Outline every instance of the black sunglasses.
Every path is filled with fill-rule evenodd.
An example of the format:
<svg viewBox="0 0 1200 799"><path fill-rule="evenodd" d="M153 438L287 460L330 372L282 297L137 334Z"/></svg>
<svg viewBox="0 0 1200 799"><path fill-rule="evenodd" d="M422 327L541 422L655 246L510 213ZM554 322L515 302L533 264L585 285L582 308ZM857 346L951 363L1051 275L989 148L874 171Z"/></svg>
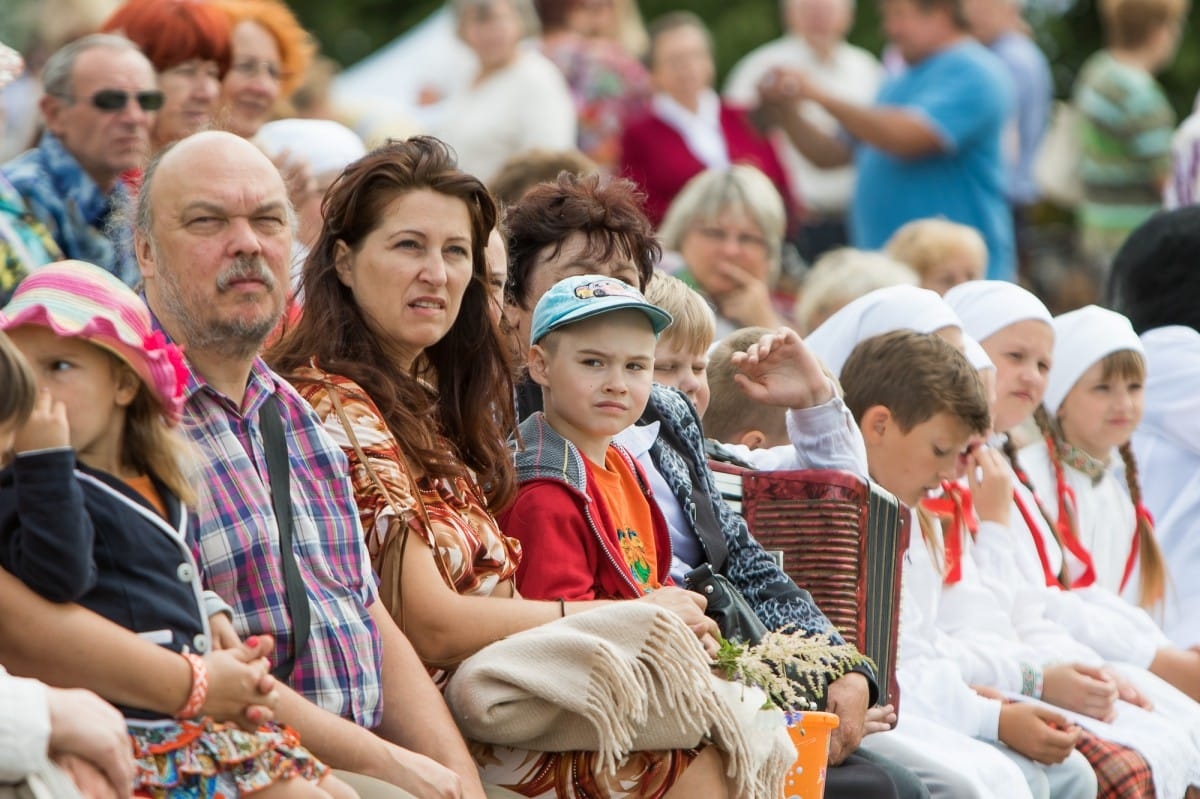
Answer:
<svg viewBox="0 0 1200 799"><path fill-rule="evenodd" d="M127 105L132 93L123 90L103 89L92 95L91 102L96 109L106 112L114 112L123 110ZM158 90L146 90L132 94L138 105L143 111L152 112L161 109L165 100L163 92Z"/></svg>

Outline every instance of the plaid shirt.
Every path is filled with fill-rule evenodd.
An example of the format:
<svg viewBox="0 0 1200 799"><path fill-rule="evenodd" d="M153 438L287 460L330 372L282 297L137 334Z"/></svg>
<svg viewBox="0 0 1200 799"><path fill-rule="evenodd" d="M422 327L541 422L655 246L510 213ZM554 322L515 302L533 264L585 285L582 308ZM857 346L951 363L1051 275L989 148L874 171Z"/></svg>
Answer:
<svg viewBox="0 0 1200 799"><path fill-rule="evenodd" d="M140 282L140 274L133 248L132 228L128 225L109 230L113 214L129 202L129 189L119 180L112 191L106 195L53 133L46 131L42 136L37 147L25 152L3 165L3 173L24 199L31 213L48 230L65 257L86 261L109 271L131 287Z"/></svg>
<svg viewBox="0 0 1200 799"><path fill-rule="evenodd" d="M292 636L271 494L265 479L267 469L259 420L260 408L273 393L281 399L291 472L291 497L293 508L293 544L310 601L312 616L309 643L289 682L316 705L371 729L381 721L381 640L366 608L378 599L343 452L329 438L309 404L260 360L256 358L241 409L189 368L186 386L187 402L181 427L202 452L203 494L199 503L200 543L205 585L233 604L235 628L239 634L269 633L277 637L272 663L281 662L290 648Z"/></svg>

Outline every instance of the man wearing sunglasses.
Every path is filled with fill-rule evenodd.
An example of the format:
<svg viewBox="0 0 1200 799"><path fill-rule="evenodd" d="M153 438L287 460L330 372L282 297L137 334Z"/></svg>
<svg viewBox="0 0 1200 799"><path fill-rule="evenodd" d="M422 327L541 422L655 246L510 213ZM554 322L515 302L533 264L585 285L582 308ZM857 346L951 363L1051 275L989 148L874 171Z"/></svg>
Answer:
<svg viewBox="0 0 1200 799"><path fill-rule="evenodd" d="M149 135L155 112L164 104L153 67L133 43L119 36L99 34L83 37L61 48L48 59L43 72L44 95L39 102L46 129L37 146L0 167L24 199L32 214L44 224L66 257L87 261L102 266L132 286L139 278L129 222L116 221L130 194L121 178L121 174L144 165L149 156Z"/></svg>

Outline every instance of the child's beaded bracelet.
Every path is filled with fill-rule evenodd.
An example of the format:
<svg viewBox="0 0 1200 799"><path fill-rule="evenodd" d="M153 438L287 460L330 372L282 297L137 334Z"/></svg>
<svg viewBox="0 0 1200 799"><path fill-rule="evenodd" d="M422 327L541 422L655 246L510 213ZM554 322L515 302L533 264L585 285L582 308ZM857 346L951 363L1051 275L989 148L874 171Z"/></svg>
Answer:
<svg viewBox="0 0 1200 799"><path fill-rule="evenodd" d="M190 719L198 716L206 701L209 684L206 664L202 657L193 653L184 653L183 657L189 662L192 674L192 682L190 692L184 705L174 716L179 719Z"/></svg>

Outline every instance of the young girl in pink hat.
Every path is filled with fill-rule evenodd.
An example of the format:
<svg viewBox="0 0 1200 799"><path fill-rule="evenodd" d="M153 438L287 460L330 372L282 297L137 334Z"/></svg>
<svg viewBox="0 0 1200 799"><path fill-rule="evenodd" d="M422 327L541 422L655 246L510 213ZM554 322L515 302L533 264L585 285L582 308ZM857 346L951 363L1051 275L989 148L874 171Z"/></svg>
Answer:
<svg viewBox="0 0 1200 799"><path fill-rule="evenodd" d="M91 264L68 260L43 267L20 284L11 302L0 313L0 326L32 367L38 390L32 414L15 432L12 460L0 474L0 564L48 600L78 603L151 641L183 654L193 666L193 685L184 705L172 719L124 706L136 763L135 795L153 797L233 797L253 792L265 799L298 799L353 796L353 792L301 746L295 731L270 723L251 733L201 715L209 683L203 655L211 649L209 616L223 611L220 599L202 590L190 504L196 499L187 478L182 439L171 429L179 422L183 401L182 358L178 349L152 328L150 314L138 297L116 278Z"/></svg>

